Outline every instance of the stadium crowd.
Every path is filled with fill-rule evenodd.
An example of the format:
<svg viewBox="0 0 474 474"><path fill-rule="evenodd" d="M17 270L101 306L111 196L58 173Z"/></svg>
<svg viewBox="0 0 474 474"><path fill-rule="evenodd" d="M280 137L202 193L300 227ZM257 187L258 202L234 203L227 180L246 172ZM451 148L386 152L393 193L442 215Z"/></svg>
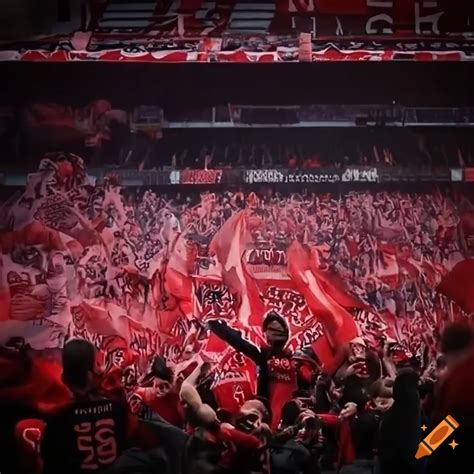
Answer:
<svg viewBox="0 0 474 474"><path fill-rule="evenodd" d="M136 196L129 195L128 211L132 212L136 204L150 226L153 219L159 219L163 212L169 212L180 220L180 227L190 239L199 243L205 254L208 245L225 221L241 210L250 207L261 220L261 224L253 233L254 243L260 248L286 247L295 239L309 245L316 245L321 259L320 265L335 269L344 279L352 292L380 311L387 309L400 316L410 313L433 314L432 304L436 299L434 288L437 278L465 258L466 244L458 232L459 213L472 211L473 207L466 194L456 206L453 200L437 191L430 193L415 193L386 191L374 192L349 191L346 195L326 195L307 192L286 194L265 186L259 195L240 192L222 192L198 194L157 195L151 191L145 193L139 202L134 202ZM396 276L400 271L405 278L393 287L389 276ZM402 252L397 253L395 247L401 245Z"/></svg>
<svg viewBox="0 0 474 474"><path fill-rule="evenodd" d="M447 327L442 335L436 366L429 374L422 374L416 359L399 360L386 349L380 356L381 367L368 363L369 371L359 371L361 361L355 358L347 368L331 375L321 370L310 351L290 355L285 351L286 331L280 315L270 313L264 324L266 344L259 348L241 339L221 322L215 321L207 327L256 362L259 368L258 390L253 398L245 401L235 416L219 408L210 395L207 364L197 365L184 380L176 378L164 359L156 357L142 380L142 410L137 411L137 398L125 396L126 379L119 372L114 379L103 378L95 347L87 341L74 339L67 342L62 352L61 366L50 359L35 359L19 337L1 347L0 404L2 451L2 473L76 473L95 472L118 473L241 473L314 474L327 471L345 474L438 473L450 468L459 473L469 472L468 457L454 458L468 452L473 428L473 335L471 327L458 323ZM459 424L451 450L446 445L420 460L422 437L449 415ZM285 401L280 415L273 414L267 396L273 397L284 376L294 382L294 390Z"/></svg>
<svg viewBox="0 0 474 474"><path fill-rule="evenodd" d="M257 248L284 248L295 238L320 249L321 265L333 267L346 280L351 291L379 312L387 311L404 320L423 325L418 332L407 331L405 349L387 339L370 341L370 328L362 328L367 345L356 346L336 372L327 373L308 347L292 355L285 349L288 333L284 314L270 313L263 324L266 343L257 348L220 320L204 321L203 331L215 334L257 365L258 386L254 398L244 402L238 414L231 414L217 405L211 389L214 373L208 363L197 364L185 377L175 377L172 365L158 355L140 379L137 387L130 387L126 374L119 369L104 376L93 345L83 340L69 340L62 353L62 367L43 354L34 356L21 339L10 340L0 353L0 406L2 446L9 447L1 456L2 472L71 472L144 473L161 472L194 474L227 473L317 474L324 471L346 474L437 473L456 462L446 448L423 460L414 459L426 425L430 430L449 414L464 426L457 437L456 456L466 448L472 428L472 353L474 341L471 327L460 323L447 327L438 346L433 345L424 351L427 334L437 340L432 318L440 301L433 290L438 268L451 269L463 256L462 239L457 235L458 213L452 201L439 193L355 192L339 197L308 193L284 195L267 188L261 195L236 193L166 196L148 192L138 199L134 193L124 197L124 210L129 221L122 230L135 230L135 235L116 235L123 243L141 239L131 221L142 222L143 229L163 231L163 219L175 215L188 238L200 244L202 259L212 237L232 215L246 207L261 218L262 225L252 235ZM100 207L101 195L97 184L90 213ZM281 414L272 411L274 397L283 397ZM381 242L401 245L402 254L398 254ZM281 391L281 382L289 382L290 391ZM465 395L459 396L453 388L463 387ZM420 279L420 267L426 263L428 268ZM111 223L120 218L110 209ZM394 283L391 277L403 275ZM153 242L141 240L145 247ZM460 205L471 208L467 201Z"/></svg>
<svg viewBox="0 0 474 474"><path fill-rule="evenodd" d="M249 228L255 249L287 249L295 240L316 250L318 269L330 269L345 282L345 296L359 299L372 315L382 316L378 321L355 313L362 334L342 348L337 366L326 367L309 346L289 352L288 313L272 310L263 319L261 343L250 342L224 318L193 314L199 330L196 339L206 339L213 335L236 351L237 363L250 359L255 367L256 387L250 398L235 390L223 395L238 400L239 412L230 412L217 398L213 387L221 371L193 349L202 346L182 343L179 360L172 360L157 346L146 371L138 374L130 347L114 342L108 345L105 331L99 352L87 331L93 315L73 312L71 328L83 330L89 341L70 330L62 354L54 350L33 351L21 337L10 338L0 350L0 467L2 473L67 473L271 474L314 474L337 471L342 474L425 474L473 472L468 455L474 427L473 397L474 337L468 318L435 291L439 278L467 256L466 232L460 232L460 216L473 210L467 195L455 200L435 190L427 194L386 191L355 191L341 195L307 192L285 194L269 187L258 194L243 191L169 195L146 191L142 196L124 189L110 176L102 183L88 184L82 160L75 156L46 157L39 167L43 174L32 176L26 192L10 202L1 215L25 221L29 209L43 232L50 247L54 244L53 228L73 233L78 241L92 234L97 248L107 240L108 264L88 246L74 257L77 273L67 281L58 258L46 266L46 284L55 290L45 304L50 312L63 305L71 288L87 301L96 298L112 300L136 326L153 296L141 303L137 294L153 293L145 283L147 265L162 249L170 261L169 245L180 235L198 247L195 266L212 259L210 243L227 221L244 209L252 224ZM11 298L14 323L36 318L31 327L40 326L45 309L34 299L39 293L11 274L15 293ZM19 250L36 250L29 234L17 250L10 233L4 232L2 243L3 258L31 271L38 268L39 251L24 254ZM115 273L136 266L130 273L143 288L135 293L121 287ZM434 442L427 434L440 423L449 424ZM108 317L97 318L96 334L110 329ZM450 443L438 444L449 436Z"/></svg>

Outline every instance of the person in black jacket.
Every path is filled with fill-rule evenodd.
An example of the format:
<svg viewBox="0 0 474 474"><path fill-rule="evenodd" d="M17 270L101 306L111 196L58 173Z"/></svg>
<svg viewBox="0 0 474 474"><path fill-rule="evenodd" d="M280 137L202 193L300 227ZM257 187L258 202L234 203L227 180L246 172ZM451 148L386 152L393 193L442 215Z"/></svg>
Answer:
<svg viewBox="0 0 474 474"><path fill-rule="evenodd" d="M44 465L44 474L64 472L75 474L87 472L98 472L111 466L125 449L129 430L128 407L126 401L114 400L101 397L98 393L99 375L95 373L96 357L96 348L86 340L71 340L65 346L62 353L63 373L63 381L73 394L73 400L57 410L47 421L42 441L41 449Z"/></svg>
<svg viewBox="0 0 474 474"><path fill-rule="evenodd" d="M421 438L421 412L418 388L418 375L412 370L407 368L400 371L395 380L393 388L393 405L384 415L382 420L379 434L378 447L380 474L418 474L421 470L422 465L414 458Z"/></svg>
<svg viewBox="0 0 474 474"><path fill-rule="evenodd" d="M212 332L232 346L236 350L254 361L257 367L257 395L268 399L270 403L272 421L271 425L272 429L276 428L280 419L281 409L286 402L291 399L297 384L296 372L292 360L292 354L285 347L289 337L289 331L288 326L284 318L273 310L266 317L263 323L263 329L266 339L267 345L258 347L243 338L240 332L231 328L224 321L208 321L208 327Z"/></svg>

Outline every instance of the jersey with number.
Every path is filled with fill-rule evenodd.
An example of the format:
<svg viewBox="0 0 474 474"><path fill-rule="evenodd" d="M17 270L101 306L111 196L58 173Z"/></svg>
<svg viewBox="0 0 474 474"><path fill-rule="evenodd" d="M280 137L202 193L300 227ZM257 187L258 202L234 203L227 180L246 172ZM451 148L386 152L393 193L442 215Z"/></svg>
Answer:
<svg viewBox="0 0 474 474"><path fill-rule="evenodd" d="M63 472L72 473L97 472L109 466L114 462L124 449L127 435L128 408L125 402L106 399L95 399L97 400L74 401L62 409L48 420L42 442L42 454L44 462L44 474Z"/></svg>

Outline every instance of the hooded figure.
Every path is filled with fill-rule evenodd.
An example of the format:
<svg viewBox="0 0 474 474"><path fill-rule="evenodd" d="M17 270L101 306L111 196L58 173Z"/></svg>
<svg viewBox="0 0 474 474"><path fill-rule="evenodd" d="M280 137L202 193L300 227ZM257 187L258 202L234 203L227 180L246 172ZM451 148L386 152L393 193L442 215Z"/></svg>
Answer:
<svg viewBox="0 0 474 474"><path fill-rule="evenodd" d="M296 388L296 372L294 367L291 353L285 349L289 336L288 325L282 316L273 311L268 314L263 323L263 330L267 344L261 347L256 346L243 338L240 332L230 328L224 321L208 321L209 328L215 335L229 344L237 351L253 360L257 367L257 395L269 399L271 412L271 428L275 429L278 425L282 408L286 401L292 399L292 395Z"/></svg>

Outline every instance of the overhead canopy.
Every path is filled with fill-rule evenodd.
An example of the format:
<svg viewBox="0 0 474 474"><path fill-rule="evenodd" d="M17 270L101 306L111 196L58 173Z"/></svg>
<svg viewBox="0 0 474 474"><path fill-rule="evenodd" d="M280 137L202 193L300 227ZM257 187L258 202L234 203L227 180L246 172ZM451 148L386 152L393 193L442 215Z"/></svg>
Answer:
<svg viewBox="0 0 474 474"><path fill-rule="evenodd" d="M153 103L166 107L187 108L233 103L244 104L367 103L440 106L473 105L470 85L474 79L471 61L474 42L472 38L474 3L461 0L414 1L368 0L280 0L273 1L205 0L89 0L87 13L82 20L84 31L21 42L0 44L0 63L2 73L1 103L45 101L85 104L97 98L106 97L119 106ZM300 62L299 35L302 31L311 33L311 64Z"/></svg>

